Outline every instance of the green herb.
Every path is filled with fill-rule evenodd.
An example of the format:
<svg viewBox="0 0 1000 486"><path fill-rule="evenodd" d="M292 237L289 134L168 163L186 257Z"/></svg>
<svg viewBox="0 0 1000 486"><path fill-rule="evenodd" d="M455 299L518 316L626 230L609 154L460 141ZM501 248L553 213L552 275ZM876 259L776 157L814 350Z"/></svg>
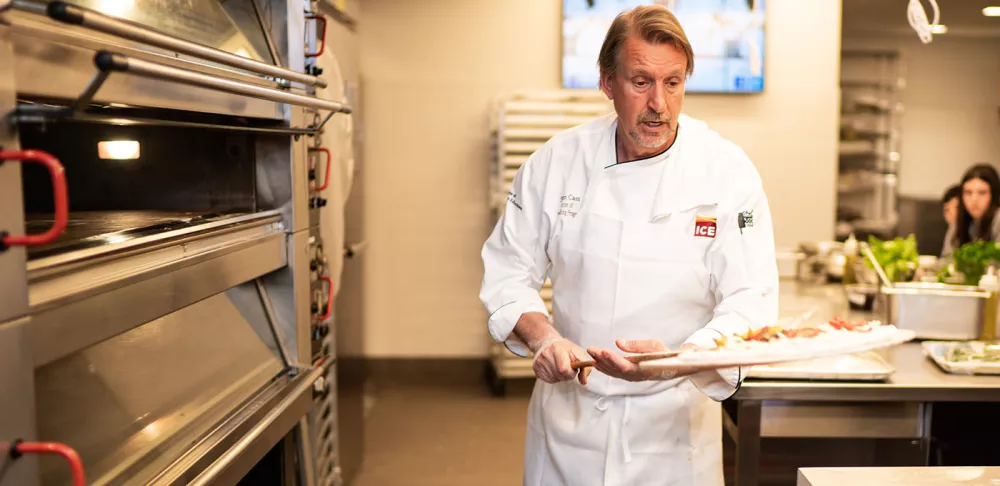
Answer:
<svg viewBox="0 0 1000 486"><path fill-rule="evenodd" d="M990 264L1000 261L1000 246L993 242L976 241L968 243L955 250L952 255L953 264L955 271L962 274L966 285L977 285L980 279ZM938 276L943 282L952 272L946 271Z"/></svg>
<svg viewBox="0 0 1000 486"><path fill-rule="evenodd" d="M1000 348L993 346L987 346L980 350L967 346L952 348L945 356L946 360L950 362L990 362L988 363L1000 362Z"/></svg>
<svg viewBox="0 0 1000 486"><path fill-rule="evenodd" d="M898 238L884 242L873 236L869 236L869 242L873 255L885 272L888 279L893 282L908 281L912 276L913 271L917 268L919 257L915 236L911 234L906 239ZM873 268L872 263L866 258L865 263L869 268Z"/></svg>

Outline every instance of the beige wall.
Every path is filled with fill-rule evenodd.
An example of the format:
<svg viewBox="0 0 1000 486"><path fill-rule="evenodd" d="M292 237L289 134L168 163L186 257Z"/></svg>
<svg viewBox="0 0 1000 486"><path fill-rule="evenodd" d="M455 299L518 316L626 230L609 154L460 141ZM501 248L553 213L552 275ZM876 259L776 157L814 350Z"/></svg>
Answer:
<svg viewBox="0 0 1000 486"><path fill-rule="evenodd" d="M867 34L853 34L848 32L844 34L844 47L900 50L906 69L906 87L900 99L905 109L901 121L901 138L900 195L934 198L940 197L949 185L957 183L968 167L979 162L1000 164L1000 122L998 90L1000 84L1000 38L953 37L949 35L935 36L931 44L922 44L914 33L877 37Z"/></svg>
<svg viewBox="0 0 1000 486"><path fill-rule="evenodd" d="M365 259L365 354L371 356L483 356L487 351L486 316L477 298L482 272L479 251L492 226L487 204L489 146L488 107L494 96L520 89L550 89L559 88L560 2L556 0L424 0L367 0L362 3L361 61L365 140L366 233L371 245ZM838 106L837 72L839 64L840 0L769 0L766 94L747 96L688 96L685 111L709 124L744 147L760 169L771 198L779 244L830 238L833 232Z"/></svg>
<svg viewBox="0 0 1000 486"><path fill-rule="evenodd" d="M836 185L839 129L840 0L769 0L768 7L765 64L765 94L758 96L686 96L684 109L689 115L706 120L710 126L742 147L755 163L762 177L771 204L777 246L794 246L803 241L832 239L835 222Z"/></svg>

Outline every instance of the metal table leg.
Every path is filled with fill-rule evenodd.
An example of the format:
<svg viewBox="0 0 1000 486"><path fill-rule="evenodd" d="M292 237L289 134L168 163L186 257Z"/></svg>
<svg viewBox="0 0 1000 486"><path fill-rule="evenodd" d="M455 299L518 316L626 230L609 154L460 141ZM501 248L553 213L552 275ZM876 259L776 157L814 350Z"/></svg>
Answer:
<svg viewBox="0 0 1000 486"><path fill-rule="evenodd" d="M932 430L932 421L933 403L922 403L921 408L920 449L922 466L931 466L930 456L931 452Z"/></svg>
<svg viewBox="0 0 1000 486"><path fill-rule="evenodd" d="M761 442L760 432L761 420L761 402L756 400L741 400L738 407L735 443L736 441L735 468L735 486L757 486L759 481L760 446Z"/></svg>

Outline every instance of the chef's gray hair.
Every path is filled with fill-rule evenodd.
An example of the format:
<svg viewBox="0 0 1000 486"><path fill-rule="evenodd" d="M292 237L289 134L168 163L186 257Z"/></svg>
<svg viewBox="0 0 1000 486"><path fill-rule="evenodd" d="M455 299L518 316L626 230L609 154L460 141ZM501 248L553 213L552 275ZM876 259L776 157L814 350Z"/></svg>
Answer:
<svg viewBox="0 0 1000 486"><path fill-rule="evenodd" d="M614 75L617 71L621 49L630 35L636 35L647 42L660 44L665 43L671 44L682 50L686 54L687 60L686 72L689 77L693 73L694 63L693 50L681 25L675 15L662 5L644 5L620 13L615 19L609 29L599 54L598 64L601 75Z"/></svg>

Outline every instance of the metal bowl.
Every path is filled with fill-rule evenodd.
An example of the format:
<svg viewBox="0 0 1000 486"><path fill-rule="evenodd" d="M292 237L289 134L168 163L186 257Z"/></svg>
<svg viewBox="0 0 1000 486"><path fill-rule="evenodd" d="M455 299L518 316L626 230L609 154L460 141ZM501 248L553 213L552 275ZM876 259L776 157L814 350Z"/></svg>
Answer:
<svg viewBox="0 0 1000 486"><path fill-rule="evenodd" d="M861 283L857 284L846 285L844 289L850 308L856 310L869 311L873 310L875 300L879 292L879 286L875 284L870 284Z"/></svg>

